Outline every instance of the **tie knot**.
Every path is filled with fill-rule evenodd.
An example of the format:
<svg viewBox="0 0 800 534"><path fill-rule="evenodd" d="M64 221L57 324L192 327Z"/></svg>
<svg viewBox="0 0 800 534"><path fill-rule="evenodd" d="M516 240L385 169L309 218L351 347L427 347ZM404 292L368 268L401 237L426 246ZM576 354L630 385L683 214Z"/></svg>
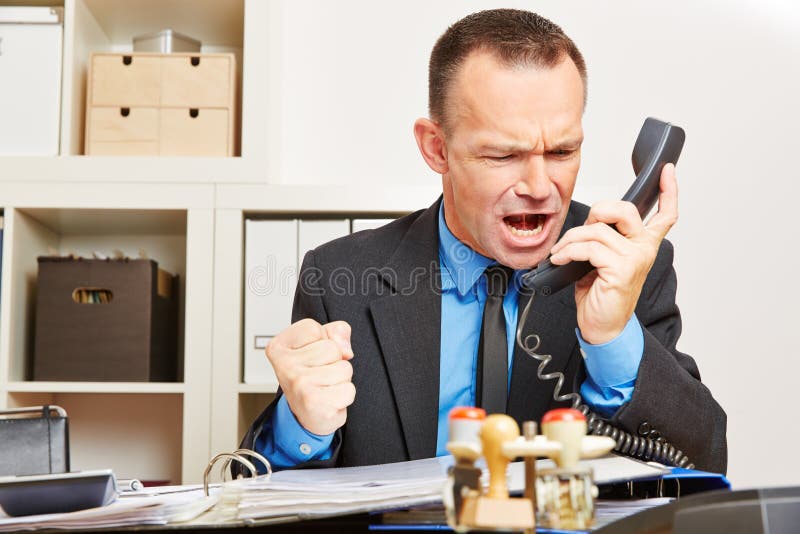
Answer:
<svg viewBox="0 0 800 534"><path fill-rule="evenodd" d="M489 296L502 297L506 294L509 280L513 273L513 269L502 265L494 265L487 267L484 273L487 278L487 293Z"/></svg>

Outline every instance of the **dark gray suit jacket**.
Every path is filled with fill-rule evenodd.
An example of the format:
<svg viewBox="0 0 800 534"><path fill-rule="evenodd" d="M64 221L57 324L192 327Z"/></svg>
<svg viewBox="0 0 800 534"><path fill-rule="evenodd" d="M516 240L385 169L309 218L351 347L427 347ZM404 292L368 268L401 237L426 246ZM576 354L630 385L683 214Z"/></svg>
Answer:
<svg viewBox="0 0 800 534"><path fill-rule="evenodd" d="M438 200L434 205L374 230L364 231L327 243L306 254L295 298L292 322L309 317L323 324L335 320L346 320L352 327L355 402L348 408L347 422L334 436L334 454L331 460L309 462L298 467L364 465L434 457L436 450L440 368L441 304L438 252ZM673 251L670 242L664 241L643 290L635 312L644 329L645 348L631 401L618 410L611 422L635 435L644 421L685 452L697 468L725 473L727 464L726 415L701 381L694 359L675 350L681 330L681 318L675 302L676 278L672 265ZM547 371L563 371L566 377L565 391L577 391L586 374L575 333L577 324L573 285L548 297L537 295L523 332L541 334L540 353L554 355ZM553 401L553 382L540 382L536 376L537 362L516 348L514 356L507 412L519 422L539 419L549 409L560 405ZM274 409L276 400L259 416L243 439L242 446L250 449ZM589 211L587 206L572 202L565 224L565 229L583 224Z"/></svg>

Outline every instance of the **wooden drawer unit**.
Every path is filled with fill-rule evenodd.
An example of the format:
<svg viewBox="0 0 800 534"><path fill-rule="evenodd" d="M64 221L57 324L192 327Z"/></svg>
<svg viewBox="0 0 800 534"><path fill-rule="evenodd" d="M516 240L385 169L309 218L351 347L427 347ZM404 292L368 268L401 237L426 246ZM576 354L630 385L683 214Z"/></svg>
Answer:
<svg viewBox="0 0 800 534"><path fill-rule="evenodd" d="M178 56L165 56L162 61L163 68L162 75L161 105L165 107L180 107L199 108L203 107L224 108L232 108L233 89L235 82L235 69L233 56L200 56L180 55Z"/></svg>
<svg viewBox="0 0 800 534"><path fill-rule="evenodd" d="M93 134L93 140L100 141L157 141L159 137L159 110L155 108L132 108L98 107L92 110L90 127Z"/></svg>
<svg viewBox="0 0 800 534"><path fill-rule="evenodd" d="M234 156L236 83L235 55L229 54L102 54L93 54L90 63L87 104L85 153L89 155Z"/></svg>
<svg viewBox="0 0 800 534"><path fill-rule="evenodd" d="M100 106L159 106L161 97L161 60L160 56L111 54L97 54L92 57L90 74L89 95L89 105Z"/></svg>
<svg viewBox="0 0 800 534"><path fill-rule="evenodd" d="M89 130L93 133L87 146L87 153L94 155L157 155L159 151L159 108L136 108L94 107L89 114L90 121Z"/></svg>
<svg viewBox="0 0 800 534"><path fill-rule="evenodd" d="M232 151L229 145L229 111L224 109L194 108L190 109L172 108L161 108L160 145L162 155L189 156L228 156Z"/></svg>

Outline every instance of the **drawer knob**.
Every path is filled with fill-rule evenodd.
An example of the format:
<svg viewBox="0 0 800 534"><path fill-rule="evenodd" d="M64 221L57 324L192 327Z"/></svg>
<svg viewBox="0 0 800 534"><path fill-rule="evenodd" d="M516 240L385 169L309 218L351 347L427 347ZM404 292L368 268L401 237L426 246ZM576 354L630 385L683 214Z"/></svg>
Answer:
<svg viewBox="0 0 800 534"><path fill-rule="evenodd" d="M199 110L196 108L191 108L189 111L189 113L190 117L195 118L199 115Z"/></svg>
<svg viewBox="0 0 800 534"><path fill-rule="evenodd" d="M192 66L199 66L200 62L200 57L196 56L192 56L190 61Z"/></svg>
<svg viewBox="0 0 800 534"><path fill-rule="evenodd" d="M131 65L132 61L132 56L128 55L123 55L122 57L122 61L124 65Z"/></svg>
<svg viewBox="0 0 800 534"><path fill-rule="evenodd" d="M130 108L124 107L122 108L120 108L120 112L121 116L126 117L128 117L130 113Z"/></svg>

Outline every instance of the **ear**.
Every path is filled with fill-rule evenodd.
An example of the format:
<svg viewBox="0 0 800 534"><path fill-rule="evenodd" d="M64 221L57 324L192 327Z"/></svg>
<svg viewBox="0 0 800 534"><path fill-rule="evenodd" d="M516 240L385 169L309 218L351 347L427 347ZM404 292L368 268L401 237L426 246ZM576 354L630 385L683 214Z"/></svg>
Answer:
<svg viewBox="0 0 800 534"><path fill-rule="evenodd" d="M444 138L444 133L441 128L437 123L426 118L420 118L415 121L414 128L414 133L417 144L424 159L430 168L435 172L439 174L446 174L448 171L447 156L447 150Z"/></svg>

